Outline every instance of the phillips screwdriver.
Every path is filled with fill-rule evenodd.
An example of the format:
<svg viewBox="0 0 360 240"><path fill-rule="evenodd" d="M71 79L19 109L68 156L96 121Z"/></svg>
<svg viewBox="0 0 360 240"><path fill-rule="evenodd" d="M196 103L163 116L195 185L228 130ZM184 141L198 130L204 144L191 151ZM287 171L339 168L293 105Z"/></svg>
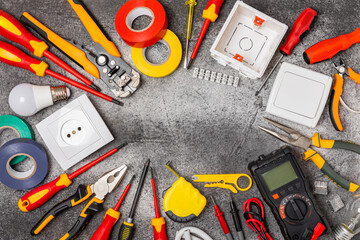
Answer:
<svg viewBox="0 0 360 240"><path fill-rule="evenodd" d="M155 218L152 219L152 225L154 233L154 240L167 240L167 236L165 226L165 219L164 217L160 217L159 209L158 205L156 192L155 181L152 168L150 166L150 170L151 176L152 186L154 201L155 214Z"/></svg>
<svg viewBox="0 0 360 240"><path fill-rule="evenodd" d="M236 231L238 234L240 240L245 240L245 239L241 224L240 217L238 213L239 211L236 206L234 202L230 193L229 191L230 201L230 205L231 211L229 212L233 215L232 216Z"/></svg>
<svg viewBox="0 0 360 240"><path fill-rule="evenodd" d="M258 96L261 90L267 82L275 69L285 55L289 56L294 48L300 41L306 32L310 30L310 26L311 26L314 20L317 15L317 12L311 8L306 8L298 17L294 23L290 32L286 39L285 43L281 46L279 50L282 55L281 56L278 60L265 79L262 83L258 90L256 91L255 96Z"/></svg>
<svg viewBox="0 0 360 240"><path fill-rule="evenodd" d="M107 101L112 102L119 105L123 105L123 103L91 88L85 85L79 83L75 81L57 73L49 69L48 68L48 64L44 62L31 57L23 52L19 49L5 42L0 41L0 61L10 65L28 70L37 75L42 77L48 75L88 92L102 98Z"/></svg>
<svg viewBox="0 0 360 240"><path fill-rule="evenodd" d="M46 202L59 191L71 185L73 179L89 169L106 158L110 156L119 150L127 145L127 143L125 143L109 151L103 155L87 164L82 167L69 175L66 173L62 174L54 180L46 184L37 187L26 194L19 200L18 205L21 211L26 212L30 211L37 208Z"/></svg>
<svg viewBox="0 0 360 240"><path fill-rule="evenodd" d="M187 20L186 31L186 42L185 55L184 64L184 68L188 68L187 67L188 49L189 41L191 37L192 29L193 18L194 12L194 8L197 4L196 0L188 0L184 3L188 6Z"/></svg>
<svg viewBox="0 0 360 240"><path fill-rule="evenodd" d="M303 57L306 63L311 64L332 58L335 55L339 52L345 50L349 48L356 43L360 43L360 28L357 28L356 30L350 33L338 36L338 37L321 41L308 49L303 53Z"/></svg>
<svg viewBox="0 0 360 240"><path fill-rule="evenodd" d="M129 215L126 221L124 221L120 228L119 234L118 237L119 240L130 240L132 239L134 234L135 228L133 221L133 218L135 213L135 209L141 193L142 188L144 184L145 178L150 165L150 160L148 159L145 163L143 169L138 186L136 192L132 205Z"/></svg>
<svg viewBox="0 0 360 240"><path fill-rule="evenodd" d="M109 208L106 213L104 219L101 224L96 231L95 231L90 240L108 240L112 229L115 224L120 217L120 212L118 211L122 202L127 194L131 186L131 184L135 176L136 175L133 175L123 192L120 198L114 208Z"/></svg>
<svg viewBox="0 0 360 240"><path fill-rule="evenodd" d="M0 35L8 39L21 45L26 48L36 56L40 58L44 56L55 63L59 66L79 79L89 86L97 91L101 91L102 90L93 83L93 82L86 78L71 67L48 50L48 45L43 41L37 38L32 34L15 18L9 14L2 10L0 10Z"/></svg>
<svg viewBox="0 0 360 240"><path fill-rule="evenodd" d="M233 240L233 238L228 226L223 215L223 213L215 202L214 198L211 195L210 197L212 200L214 205L214 209L216 214L214 215L217 217L220 224L225 235L227 239L228 240Z"/></svg>
<svg viewBox="0 0 360 240"><path fill-rule="evenodd" d="M200 46L203 39L210 23L211 20L211 22L215 22L218 17L219 12L224 0L209 0L206 7L205 8L202 15L205 20L203 24L202 28L195 46L187 66L187 70L190 67L192 63L195 58Z"/></svg>

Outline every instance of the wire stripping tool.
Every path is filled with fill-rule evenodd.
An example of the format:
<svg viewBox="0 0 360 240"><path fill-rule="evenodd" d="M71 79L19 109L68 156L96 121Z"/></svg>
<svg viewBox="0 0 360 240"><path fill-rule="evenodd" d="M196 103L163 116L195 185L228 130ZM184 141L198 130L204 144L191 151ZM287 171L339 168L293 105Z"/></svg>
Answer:
<svg viewBox="0 0 360 240"><path fill-rule="evenodd" d="M206 182L208 183L203 186L206 187L217 187L231 190L234 193L238 193L238 190L242 191L246 191L250 189L252 185L252 180L250 176L246 174L210 174L206 175L193 175L191 179L195 182ZM240 188L238 184L238 182L241 177L245 177L249 180L249 184L248 186L244 188Z"/></svg>
<svg viewBox="0 0 360 240"><path fill-rule="evenodd" d="M290 137L280 134L260 126L258 127L262 130L284 142L301 148L305 150L303 158L305 161L312 160L319 169L332 181L337 185L351 192L355 192L359 186L345 179L335 172L315 150L311 149L311 145L320 148L329 148L349 150L360 154L360 145L353 143L345 141L335 140L326 140L321 138L319 133L315 133L312 138L308 138L291 128L276 122L267 118L265 118L268 122L272 124L290 135Z"/></svg>
<svg viewBox="0 0 360 240"><path fill-rule="evenodd" d="M340 119L339 112L339 102L347 109L352 112L356 113L360 113L360 112L355 111L348 106L343 100L342 98L344 79L344 75L346 75L347 76L358 84L360 84L360 74L357 73L353 71L350 67L346 66L344 60L340 58L340 64L335 64L337 63L333 62L333 66L335 67L338 72L338 73L335 74L335 81L332 92L331 91L330 106L329 104L330 115L332 123L336 130L341 131L343 131L343 127Z"/></svg>
<svg viewBox="0 0 360 240"><path fill-rule="evenodd" d="M114 190L119 184L124 176L127 169L127 165L123 165L119 167L114 169L109 172L105 173L96 183L86 186L80 184L75 194L64 200L60 202L48 211L34 227L31 231L31 235L36 235L46 227L48 223L52 221L58 215L66 210L79 204L90 198L93 195L95 195L87 204L81 213L76 222L73 226L60 240L71 239L75 239L84 229L91 219L95 214L103 209L102 204L106 195Z"/></svg>
<svg viewBox="0 0 360 240"><path fill-rule="evenodd" d="M140 84L140 75L122 59L119 51L113 42L109 41L92 18L80 1L76 0L67 0L78 16L94 42L94 47L96 54L85 49L80 45L76 44L74 45L65 40L45 26L29 14L25 12L20 19L22 23L31 28L44 38L48 40L75 62L81 66L89 73L95 77L102 80L116 96L122 98L130 96L134 92L136 91Z"/></svg>

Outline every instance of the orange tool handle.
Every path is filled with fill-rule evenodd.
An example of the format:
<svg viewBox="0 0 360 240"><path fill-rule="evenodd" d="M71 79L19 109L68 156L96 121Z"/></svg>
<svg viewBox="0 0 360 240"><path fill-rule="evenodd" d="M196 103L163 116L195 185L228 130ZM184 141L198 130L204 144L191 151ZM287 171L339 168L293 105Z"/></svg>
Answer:
<svg viewBox="0 0 360 240"><path fill-rule="evenodd" d="M26 212L30 211L40 206L46 202L53 196L58 192L66 187L67 187L73 182L67 177L69 176L65 173L64 173L54 180L46 184L40 186L32 190L26 194L19 200L18 205L21 211Z"/></svg>
<svg viewBox="0 0 360 240"><path fill-rule="evenodd" d="M30 71L39 76L45 76L45 71L47 70L48 66L45 62L35 59L26 54L19 49L5 42L1 41L0 42L0 61L13 66L22 68Z"/></svg>
<svg viewBox="0 0 360 240"><path fill-rule="evenodd" d="M225 0L209 0L207 4L207 5L203 11L203 17L204 19L208 19L213 22L218 18L218 15L221 7L224 1Z"/></svg>
<svg viewBox="0 0 360 240"><path fill-rule="evenodd" d="M303 53L304 60L309 64L311 64L332 58L335 55L339 52L347 49L356 43L360 43L360 28L358 28L351 33L346 34L338 36L338 37L321 41L308 49Z"/></svg>
<svg viewBox="0 0 360 240"><path fill-rule="evenodd" d="M165 225L166 225L164 217L159 217L161 218L153 218L152 220L152 224L154 235L154 240L167 240L166 228Z"/></svg>
<svg viewBox="0 0 360 240"><path fill-rule="evenodd" d="M113 210L115 209L110 208L106 213L106 214L103 221L96 231L95 231L90 240L105 240L109 239L110 234L113 227L119 218L120 216L120 212Z"/></svg>
<svg viewBox="0 0 360 240"><path fill-rule="evenodd" d="M330 112L330 116L332 123L336 130L341 131L343 131L343 127L340 119L339 112L339 102L343 92L343 84L344 80L339 74L335 74L335 83L331 92L329 108Z"/></svg>
<svg viewBox="0 0 360 240"><path fill-rule="evenodd" d="M17 43L23 46L33 53L36 57L42 57L44 53L48 49L48 45L43 41L37 38L33 35L15 18L9 14L2 10L0 10L0 35L1 35L9 40Z"/></svg>

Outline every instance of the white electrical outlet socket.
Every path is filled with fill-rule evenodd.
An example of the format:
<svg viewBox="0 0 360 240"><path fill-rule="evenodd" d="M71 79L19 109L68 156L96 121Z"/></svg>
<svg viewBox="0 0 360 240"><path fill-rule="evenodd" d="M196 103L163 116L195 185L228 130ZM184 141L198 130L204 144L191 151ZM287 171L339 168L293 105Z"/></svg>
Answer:
<svg viewBox="0 0 360 240"><path fill-rule="evenodd" d="M83 95L65 106L48 117L36 125L39 132L45 143L54 157L65 171L66 170L114 139L109 130L91 102L86 95Z"/></svg>

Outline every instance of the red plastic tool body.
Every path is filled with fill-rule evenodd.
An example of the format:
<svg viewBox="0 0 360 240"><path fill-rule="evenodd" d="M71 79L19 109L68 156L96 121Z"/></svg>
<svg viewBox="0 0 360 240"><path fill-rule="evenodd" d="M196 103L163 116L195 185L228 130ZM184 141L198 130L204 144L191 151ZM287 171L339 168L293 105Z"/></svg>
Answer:
<svg viewBox="0 0 360 240"><path fill-rule="evenodd" d="M62 68L70 73L82 81L89 86L93 84L91 81L83 76L60 59L47 50L47 48L43 48L39 51L40 48L37 49L33 46L37 46L41 43L45 44L44 42L36 37L32 34L15 18L9 14L2 10L0 10L0 15L1 21L6 21L10 22L13 26L12 31L0 26L0 35L1 35L11 41L19 44L23 46L30 51L37 57L42 57L44 56L52 61Z"/></svg>
<svg viewBox="0 0 360 240"><path fill-rule="evenodd" d="M54 180L46 184L37 187L32 190L23 196L19 201L19 203L25 203L28 205L25 207L26 211L30 211L37 208L46 202L58 192L71 184L71 180L77 176L84 172L96 164L118 151L118 148L114 148L100 157L96 159L74 172L67 177L70 181L70 184L66 186L66 185L60 183L60 179L62 175L57 178ZM41 192L47 192L36 200L32 200L30 199L35 199L34 196L35 196Z"/></svg>
<svg viewBox="0 0 360 240"><path fill-rule="evenodd" d="M316 11L310 8L306 8L298 17L294 23L290 32L284 44L279 49L282 54L286 55L290 55L295 46L300 42L301 38L302 35L306 32L310 30L310 27L314 19L317 15Z"/></svg>
<svg viewBox="0 0 360 240"><path fill-rule="evenodd" d="M105 240L109 239L110 234L113 227L118 219L106 214L101 224L96 231L95 231L90 240ZM115 206L113 210L118 211L122 202L127 194L131 185L130 183L129 183L124 190L120 198Z"/></svg>
<svg viewBox="0 0 360 240"><path fill-rule="evenodd" d="M321 41L308 49L303 54L306 63L311 64L332 58L335 55L339 52L345 50L349 48L356 43L360 43L360 28L357 28L356 30L350 33L338 36L338 37Z"/></svg>
<svg viewBox="0 0 360 240"><path fill-rule="evenodd" d="M155 215L156 216L154 220L153 218L152 224L154 235L154 240L165 240L169 239L167 237L165 225L165 220L162 216L161 218L160 214L157 199L156 189L155 184L155 180L153 177L151 178L154 201Z"/></svg>
<svg viewBox="0 0 360 240"><path fill-rule="evenodd" d="M214 215L217 217L220 224L225 235L230 233L230 231L223 215L223 212L219 209L218 205L214 205L214 209L216 214Z"/></svg>
<svg viewBox="0 0 360 240"><path fill-rule="evenodd" d="M205 35L211 21L215 21L217 17L213 20L205 17L203 13L203 17L205 18L205 20L195 46L190 58L191 59L189 63L190 66L192 60L194 60L199 49L203 39ZM204 12L206 11L210 11L215 15L217 16L224 1L225 0L209 0L206 7L205 6Z"/></svg>

